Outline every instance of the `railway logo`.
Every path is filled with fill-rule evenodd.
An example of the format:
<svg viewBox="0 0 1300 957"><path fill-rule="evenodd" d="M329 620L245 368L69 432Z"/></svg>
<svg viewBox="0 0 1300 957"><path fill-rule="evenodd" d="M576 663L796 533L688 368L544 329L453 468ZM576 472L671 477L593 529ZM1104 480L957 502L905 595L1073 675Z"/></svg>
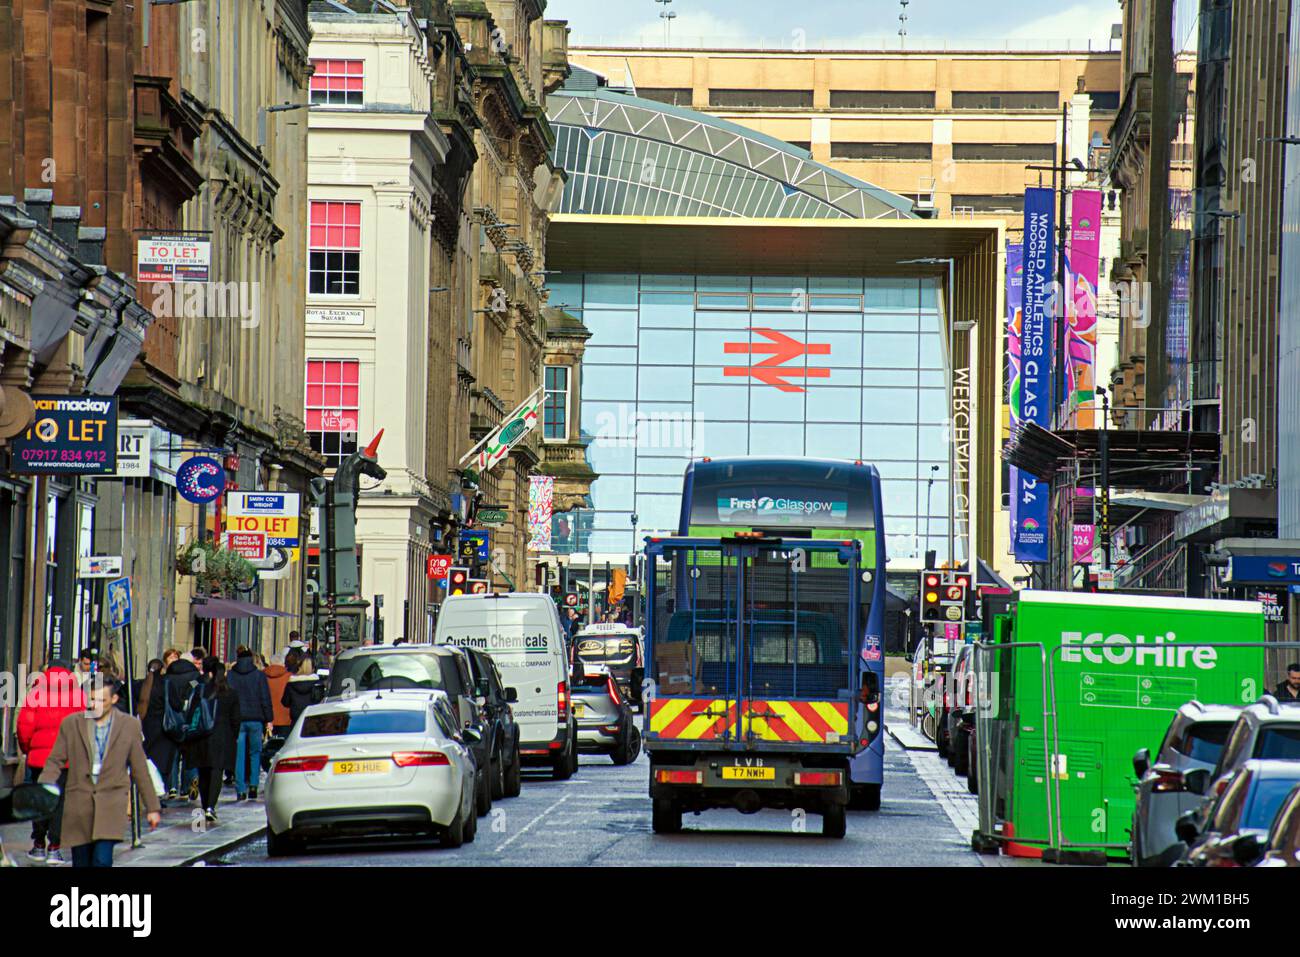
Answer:
<svg viewBox="0 0 1300 957"><path fill-rule="evenodd" d="M768 342L724 342L724 352L728 354L763 354L769 357L751 366L724 366L723 375L727 377L752 377L785 392L802 393L806 388L786 380L793 379L830 379L830 369L825 367L812 367L807 365L787 366L789 361L805 355L830 355L830 343L803 343L779 331L762 327L751 327L751 331L765 338Z"/></svg>

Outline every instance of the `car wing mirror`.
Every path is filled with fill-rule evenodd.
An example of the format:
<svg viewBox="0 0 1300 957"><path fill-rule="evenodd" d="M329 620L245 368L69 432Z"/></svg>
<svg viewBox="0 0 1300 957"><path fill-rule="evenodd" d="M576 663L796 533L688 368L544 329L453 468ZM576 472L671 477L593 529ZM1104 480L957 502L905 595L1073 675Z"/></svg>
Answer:
<svg viewBox="0 0 1300 957"><path fill-rule="evenodd" d="M1258 836L1254 834L1242 834L1233 842L1231 850L1234 861L1241 866L1249 866L1256 862L1261 855L1263 849L1262 844Z"/></svg>
<svg viewBox="0 0 1300 957"><path fill-rule="evenodd" d="M463 739L471 743L478 743L483 740L483 736L479 729L472 727L466 727L460 732Z"/></svg>
<svg viewBox="0 0 1300 957"><path fill-rule="evenodd" d="M518 703L518 693L516 687L507 687L505 690L505 699L507 703Z"/></svg>
<svg viewBox="0 0 1300 957"><path fill-rule="evenodd" d="M1197 812L1194 810L1183 813L1177 820L1175 824L1175 833L1179 840L1189 845L1195 841L1200 833L1197 821Z"/></svg>
<svg viewBox="0 0 1300 957"><path fill-rule="evenodd" d="M1183 773L1183 780L1184 790L1195 795L1206 795L1209 786L1210 771L1202 768L1187 771Z"/></svg>
<svg viewBox="0 0 1300 957"><path fill-rule="evenodd" d="M1133 767L1137 777L1140 778L1144 777L1149 770L1151 765L1151 757L1149 748L1144 747L1138 750L1133 757Z"/></svg>

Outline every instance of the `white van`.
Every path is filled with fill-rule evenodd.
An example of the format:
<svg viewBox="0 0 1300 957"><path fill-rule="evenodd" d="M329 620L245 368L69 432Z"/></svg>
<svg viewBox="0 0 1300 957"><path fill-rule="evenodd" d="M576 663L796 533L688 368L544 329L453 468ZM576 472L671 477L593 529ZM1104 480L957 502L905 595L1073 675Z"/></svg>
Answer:
<svg viewBox="0 0 1300 957"><path fill-rule="evenodd" d="M485 650L495 661L505 686L514 686L519 697L512 710L520 731L520 755L525 765L550 764L555 778L566 779L577 770L576 723L570 704L570 663L565 635L554 601L544 593L509 593L448 596L441 607L435 630L435 643L462 645Z"/></svg>

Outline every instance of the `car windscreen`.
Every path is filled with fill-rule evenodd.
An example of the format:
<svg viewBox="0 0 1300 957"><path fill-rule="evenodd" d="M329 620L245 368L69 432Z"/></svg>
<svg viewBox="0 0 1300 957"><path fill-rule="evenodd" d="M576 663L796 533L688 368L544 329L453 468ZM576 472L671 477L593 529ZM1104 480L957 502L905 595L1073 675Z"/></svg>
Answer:
<svg viewBox="0 0 1300 957"><path fill-rule="evenodd" d="M1300 760L1300 726L1266 726L1260 730L1253 757L1263 759Z"/></svg>
<svg viewBox="0 0 1300 957"><path fill-rule="evenodd" d="M1261 780L1256 786L1250 805L1241 824L1241 828L1266 830L1270 827L1278 810L1291 790L1300 783L1300 779L1284 778Z"/></svg>
<svg viewBox="0 0 1300 957"><path fill-rule="evenodd" d="M1178 747L1179 752L1196 761L1212 765L1217 762L1232 726L1233 722L1200 722L1189 727Z"/></svg>
<svg viewBox="0 0 1300 957"><path fill-rule="evenodd" d="M387 734L417 734L425 732L426 722L424 711L411 710L368 710L364 711L342 711L314 714L304 717L300 737L307 738L352 735Z"/></svg>
<svg viewBox="0 0 1300 957"><path fill-rule="evenodd" d="M404 689L445 690L439 656L432 653L422 654L391 654L361 655L338 659L330 677L330 696L372 690L400 690Z"/></svg>

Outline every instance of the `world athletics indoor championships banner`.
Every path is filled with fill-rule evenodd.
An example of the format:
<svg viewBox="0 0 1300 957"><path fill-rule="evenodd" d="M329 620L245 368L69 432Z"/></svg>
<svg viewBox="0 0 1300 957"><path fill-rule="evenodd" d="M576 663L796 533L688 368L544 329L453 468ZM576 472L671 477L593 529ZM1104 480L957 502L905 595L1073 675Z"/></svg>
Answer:
<svg viewBox="0 0 1300 957"><path fill-rule="evenodd" d="M1054 189L1032 187L1026 189L1024 208L1024 271L1019 388L1020 421L1051 428L1051 378L1053 347L1052 286L1054 279L1053 217ZM1013 549L1015 560L1022 563L1044 563L1048 561L1047 533L1049 510L1049 485L1022 473L1013 487L1017 500L1016 522L1014 526Z"/></svg>
<svg viewBox="0 0 1300 957"><path fill-rule="evenodd" d="M1019 421L1019 405L1020 340L1023 297L1023 245L1008 243L1006 249L1006 280L1005 294L1007 318L1007 367L1008 399L1010 426L1013 431ZM1018 495L1009 495L1010 509L1010 526L1014 529L1017 523ZM1018 469L1012 466L1009 473L1009 488L1018 489Z"/></svg>
<svg viewBox="0 0 1300 957"><path fill-rule="evenodd" d="M1069 293L1066 297L1067 314L1067 400L1068 420L1075 429L1095 429L1095 362L1097 338L1096 304L1099 277L1100 223L1102 207L1102 191L1080 189L1071 194L1071 229L1067 260L1067 274L1069 278Z"/></svg>

